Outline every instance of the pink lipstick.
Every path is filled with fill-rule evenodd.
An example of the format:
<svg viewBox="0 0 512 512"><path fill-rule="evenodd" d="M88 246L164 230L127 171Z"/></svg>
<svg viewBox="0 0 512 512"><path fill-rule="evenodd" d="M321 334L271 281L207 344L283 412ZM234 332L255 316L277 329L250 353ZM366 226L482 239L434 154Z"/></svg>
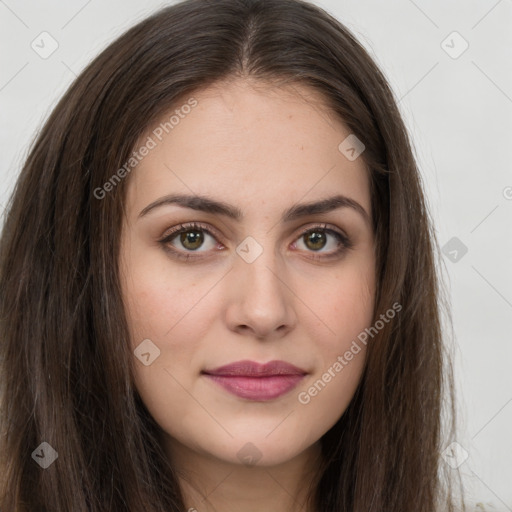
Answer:
<svg viewBox="0 0 512 512"><path fill-rule="evenodd" d="M282 361L271 361L265 364L261 364L253 361L243 360L210 370L206 370L201 373L215 382L231 393L242 398L257 401L265 401L274 399L292 390L303 378L307 372L289 363Z"/></svg>

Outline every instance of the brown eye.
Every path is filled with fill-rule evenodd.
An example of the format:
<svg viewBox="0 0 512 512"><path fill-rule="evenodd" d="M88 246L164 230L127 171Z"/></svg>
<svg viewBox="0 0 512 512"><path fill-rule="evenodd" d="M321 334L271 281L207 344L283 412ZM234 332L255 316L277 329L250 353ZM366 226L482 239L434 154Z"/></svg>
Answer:
<svg viewBox="0 0 512 512"><path fill-rule="evenodd" d="M327 258L341 256L347 250L352 248L353 244L347 236L337 230L327 228L325 224L310 229L304 232L295 244L295 248L302 249L310 253L313 259ZM303 249L302 244L305 249Z"/></svg>
<svg viewBox="0 0 512 512"><path fill-rule="evenodd" d="M162 239L158 240L173 257L187 260L204 257L219 245L216 238L208 228L196 223L182 224L176 227ZM294 247L309 254L311 259L325 259L339 257L347 250L354 246L347 236L337 230L327 228L325 224L311 228L303 233L294 243Z"/></svg>
<svg viewBox="0 0 512 512"><path fill-rule="evenodd" d="M180 242L184 248L191 250L196 250L203 244L204 240L204 233L200 230L187 230L187 231L180 233Z"/></svg>
<svg viewBox="0 0 512 512"><path fill-rule="evenodd" d="M165 250L171 253L178 258L188 259L195 256L193 253L196 252L198 257L202 256L217 245L217 240L210 230L203 226L195 223L190 224L181 224L174 229L162 239L158 241L164 246Z"/></svg>
<svg viewBox="0 0 512 512"><path fill-rule="evenodd" d="M319 231L311 231L303 236L306 245L311 249L316 251L322 249L326 245L327 241L326 234Z"/></svg>

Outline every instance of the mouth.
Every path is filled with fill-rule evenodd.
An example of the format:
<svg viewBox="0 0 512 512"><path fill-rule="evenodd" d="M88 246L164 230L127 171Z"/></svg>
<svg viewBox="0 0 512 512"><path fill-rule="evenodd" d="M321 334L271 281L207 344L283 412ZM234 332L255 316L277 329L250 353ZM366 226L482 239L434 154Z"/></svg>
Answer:
<svg viewBox="0 0 512 512"><path fill-rule="evenodd" d="M282 361L273 361L263 364L247 360L233 363L210 370L204 370L202 374L232 394L245 399L256 401L265 401L277 398L291 391L303 379L307 372L289 363Z"/></svg>

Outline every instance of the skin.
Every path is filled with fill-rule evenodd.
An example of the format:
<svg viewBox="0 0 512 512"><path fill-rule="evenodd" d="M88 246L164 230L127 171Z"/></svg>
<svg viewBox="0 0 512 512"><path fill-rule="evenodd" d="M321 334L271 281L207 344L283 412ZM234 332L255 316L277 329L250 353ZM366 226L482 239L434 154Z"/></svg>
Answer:
<svg viewBox="0 0 512 512"><path fill-rule="evenodd" d="M148 367L135 359L136 388L162 431L162 447L177 469L188 510L236 512L310 510L305 504L307 485L318 473L320 439L340 418L353 396L365 365L366 346L308 403L299 403L298 394L310 388L349 348L360 332L371 325L375 291L375 253L367 169L362 158L350 161L337 148L351 131L329 112L316 91L299 85L274 87L242 78L201 90L192 96L199 102L139 163L128 179L120 261L122 285L133 350L147 338L161 351ZM262 363L284 359L308 372L295 389L271 401L253 401L232 395L200 373L204 370L247 359ZM170 193L206 195L238 207L244 215L240 221L171 204L158 207L139 218L139 212L158 199ZM368 215L367 219L350 206L282 223L282 212L293 205L321 200L340 193L359 203ZM174 226L197 221L213 231L213 237L203 231L203 244L182 243L178 234L167 246L196 259L175 259L160 241ZM323 244L309 240L302 233L321 222L347 235L354 246L331 258L339 244L335 235L327 233ZM253 237L264 251L250 264L235 251L247 236ZM253 454L256 465L248 465L239 458L240 449Z"/></svg>

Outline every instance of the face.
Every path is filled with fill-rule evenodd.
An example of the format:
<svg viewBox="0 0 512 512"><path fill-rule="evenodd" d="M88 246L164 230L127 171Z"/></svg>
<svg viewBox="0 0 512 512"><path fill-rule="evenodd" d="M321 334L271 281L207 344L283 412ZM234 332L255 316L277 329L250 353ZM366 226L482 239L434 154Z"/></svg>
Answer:
<svg viewBox="0 0 512 512"><path fill-rule="evenodd" d="M131 335L137 390L152 416L161 427L170 453L178 449L234 464L256 463L269 466L289 461L314 445L339 420L354 394L365 363L366 345L353 342L371 324L375 289L375 265L368 174L362 158L348 158L338 147L351 132L328 112L317 92L302 86L275 88L235 80L226 86L205 89L187 98L147 131L137 149L144 145L149 148L129 176L120 260L123 293Z"/></svg>

